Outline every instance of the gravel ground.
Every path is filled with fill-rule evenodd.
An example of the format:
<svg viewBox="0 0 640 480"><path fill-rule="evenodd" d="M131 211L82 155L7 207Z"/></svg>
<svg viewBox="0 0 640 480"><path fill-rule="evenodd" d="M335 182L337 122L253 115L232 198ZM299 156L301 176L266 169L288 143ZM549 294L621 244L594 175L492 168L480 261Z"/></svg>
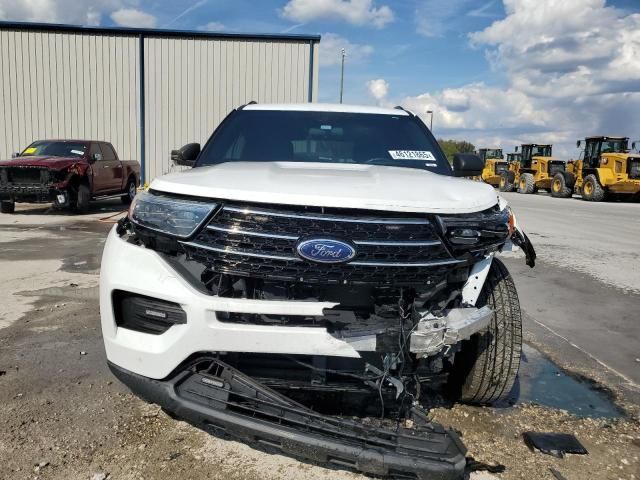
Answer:
<svg viewBox="0 0 640 480"><path fill-rule="evenodd" d="M118 205L109 206L83 218L50 215L41 209L29 210L30 215L0 216L0 268L6 277L0 300L0 404L0 479L206 479L353 479L366 477L342 471L329 470L280 456L264 454L239 443L217 439L185 423L171 419L154 406L143 403L117 382L107 370L100 332L97 291L98 260L109 224L97 221L118 211ZM579 419L561 410L525 405L500 409L459 406L432 410L433 419L460 431L472 457L489 464L504 463L506 471L500 474L474 473L471 479L553 479L552 467L568 480L589 479L640 479L640 420L636 417L611 420ZM589 455L558 459L528 450L521 437L526 430L573 432L589 451Z"/></svg>

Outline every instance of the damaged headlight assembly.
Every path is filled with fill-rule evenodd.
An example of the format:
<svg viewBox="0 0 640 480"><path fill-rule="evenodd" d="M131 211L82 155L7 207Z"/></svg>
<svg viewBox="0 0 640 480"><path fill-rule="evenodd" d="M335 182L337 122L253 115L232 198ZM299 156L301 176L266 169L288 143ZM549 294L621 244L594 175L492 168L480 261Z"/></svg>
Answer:
<svg viewBox="0 0 640 480"><path fill-rule="evenodd" d="M172 236L181 239L186 239L195 233L209 217L218 205L212 202L205 202L193 199L160 195L150 192L144 192L135 196L129 211L129 219L134 225Z"/></svg>

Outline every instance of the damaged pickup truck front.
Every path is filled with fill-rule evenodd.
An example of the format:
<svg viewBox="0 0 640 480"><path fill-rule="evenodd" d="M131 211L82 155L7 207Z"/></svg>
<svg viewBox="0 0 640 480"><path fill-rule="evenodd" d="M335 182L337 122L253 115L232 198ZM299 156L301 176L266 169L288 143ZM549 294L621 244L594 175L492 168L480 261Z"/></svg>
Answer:
<svg viewBox="0 0 640 480"><path fill-rule="evenodd" d="M531 267L536 254L509 207L490 186L456 177L479 175L483 163L476 155L456 155L453 171L431 133L417 116L406 110L338 105L247 105L232 111L202 148L193 143L171 153L176 163L195 168L155 179L148 191L136 197L127 216L111 231L104 249L100 287L102 328L109 365L114 374L140 396L214 434L233 437L262 448L318 463L382 476L424 479L461 479L465 469L465 449L455 432L430 422L422 407L439 388L460 401L489 405L508 396L519 368L521 348L521 314L513 279L495 254L505 248L522 249Z"/></svg>
<svg viewBox="0 0 640 480"><path fill-rule="evenodd" d="M32 203L45 203L52 202L55 208L69 208L79 213L87 213L91 200L119 197L124 204L129 204L135 195L140 181L140 166L137 161L120 159L111 144L107 142L86 140L65 140L38 140L32 143L20 153L16 153L12 160L0 161L0 212L8 214L15 213L15 202Z"/></svg>

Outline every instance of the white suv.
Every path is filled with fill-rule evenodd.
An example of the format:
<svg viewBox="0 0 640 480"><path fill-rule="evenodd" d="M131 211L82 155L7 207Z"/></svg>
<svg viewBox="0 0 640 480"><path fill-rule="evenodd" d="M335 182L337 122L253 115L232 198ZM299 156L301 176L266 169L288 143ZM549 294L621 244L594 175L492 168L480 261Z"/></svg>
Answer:
<svg viewBox="0 0 640 480"><path fill-rule="evenodd" d="M334 416L345 412L422 420L418 400L437 379L456 400L487 404L506 398L518 371L521 347L521 314L513 280L495 253L514 244L521 246L531 267L536 255L507 205L489 185L461 178L479 174L483 162L474 155L456 155L453 170L430 132L419 118L407 110L320 104L260 105L252 103L234 110L215 131L204 147L191 143L171 154L176 163L195 167L155 179L146 193L136 196L128 215L109 235L103 255L101 275L101 320L107 356L113 373L140 396L216 434L231 435L264 448L379 475L407 474L457 479L464 467L464 449L454 433L422 421L429 434L418 436L413 431L378 429Z"/></svg>

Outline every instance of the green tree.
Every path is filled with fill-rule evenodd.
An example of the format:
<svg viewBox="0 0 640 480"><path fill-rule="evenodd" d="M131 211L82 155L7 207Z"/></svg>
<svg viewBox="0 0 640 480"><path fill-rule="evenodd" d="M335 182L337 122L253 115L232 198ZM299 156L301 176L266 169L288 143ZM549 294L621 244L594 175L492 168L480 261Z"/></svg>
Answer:
<svg viewBox="0 0 640 480"><path fill-rule="evenodd" d="M438 139L438 143L444 152L449 162L452 163L453 157L456 153L472 153L476 151L475 146L471 143L463 140L443 139Z"/></svg>

